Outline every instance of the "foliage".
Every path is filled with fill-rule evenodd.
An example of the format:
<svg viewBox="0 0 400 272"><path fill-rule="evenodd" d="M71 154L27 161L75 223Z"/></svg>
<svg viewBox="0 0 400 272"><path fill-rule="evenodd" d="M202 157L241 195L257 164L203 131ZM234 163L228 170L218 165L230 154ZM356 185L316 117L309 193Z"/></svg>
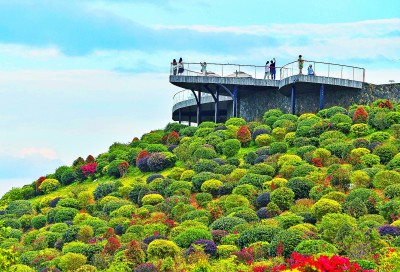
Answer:
<svg viewBox="0 0 400 272"><path fill-rule="evenodd" d="M241 142L239 140L235 139L227 139L223 144L222 151L224 155L228 157L232 157L236 155L238 152L241 146Z"/></svg>
<svg viewBox="0 0 400 272"><path fill-rule="evenodd" d="M291 204L293 203L295 194L294 193L290 188L288 188L282 187L284 188L279 188L273 191L270 196L272 202L276 204L282 210L287 210L289 209Z"/></svg>

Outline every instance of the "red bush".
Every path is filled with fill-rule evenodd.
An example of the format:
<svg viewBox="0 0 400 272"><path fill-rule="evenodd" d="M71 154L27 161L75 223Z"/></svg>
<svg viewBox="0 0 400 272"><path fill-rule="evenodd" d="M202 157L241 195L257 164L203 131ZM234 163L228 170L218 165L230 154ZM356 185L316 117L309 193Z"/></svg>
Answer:
<svg viewBox="0 0 400 272"><path fill-rule="evenodd" d="M250 131L249 130L246 126L241 126L237 132L236 135L236 139L238 139L241 143L242 147L248 147L251 141L252 140Z"/></svg>
<svg viewBox="0 0 400 272"><path fill-rule="evenodd" d="M39 191L39 187L42 183L45 179L46 181L46 177L42 176L36 181L36 186L35 186L37 193Z"/></svg>
<svg viewBox="0 0 400 272"><path fill-rule="evenodd" d="M129 262L135 265L135 266L140 264L144 263L145 258L145 254L140 245L138 241L134 240L129 243L128 247L125 251L125 256Z"/></svg>
<svg viewBox="0 0 400 272"><path fill-rule="evenodd" d="M95 158L91 155L88 155L88 156L85 161L87 162L85 163L94 163L95 162Z"/></svg>
<svg viewBox="0 0 400 272"><path fill-rule="evenodd" d="M129 167L129 163L125 161L126 162L123 162L118 165L118 169L120 173L120 176L123 177L124 177L127 172L127 171Z"/></svg>
<svg viewBox="0 0 400 272"><path fill-rule="evenodd" d="M169 134L168 134L166 142L171 145L175 145L179 143L179 134L177 132L173 131Z"/></svg>
<svg viewBox="0 0 400 272"><path fill-rule="evenodd" d="M92 175L96 173L97 163L93 162L94 163L89 163L85 165L81 166L80 165L80 170L81 169L83 174L86 176Z"/></svg>
<svg viewBox="0 0 400 272"><path fill-rule="evenodd" d="M357 124L360 123L367 123L368 118L368 114L364 108L365 107L359 106L354 113L353 118L353 123Z"/></svg>
<svg viewBox="0 0 400 272"><path fill-rule="evenodd" d="M107 243L104 248L103 252L106 254L113 255L117 249L118 249L122 246L121 245L117 238L113 237L110 237L107 241Z"/></svg>
<svg viewBox="0 0 400 272"><path fill-rule="evenodd" d="M390 110L394 109L393 108L392 103L388 100L384 101L386 102L380 102L378 106L380 108L388 108Z"/></svg>

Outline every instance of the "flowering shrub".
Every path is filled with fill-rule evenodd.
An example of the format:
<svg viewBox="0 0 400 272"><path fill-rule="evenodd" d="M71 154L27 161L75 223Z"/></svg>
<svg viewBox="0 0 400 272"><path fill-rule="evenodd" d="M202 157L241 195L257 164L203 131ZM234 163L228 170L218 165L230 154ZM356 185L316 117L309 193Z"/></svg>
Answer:
<svg viewBox="0 0 400 272"><path fill-rule="evenodd" d="M46 180L46 177L43 176L39 178L36 182L35 187L37 192L41 191L39 189L39 188L43 181Z"/></svg>
<svg viewBox="0 0 400 272"><path fill-rule="evenodd" d="M105 244L103 252L106 254L113 255L117 249L118 249L122 246L121 245L117 238L113 237L109 237L111 238L108 238L106 245Z"/></svg>
<svg viewBox="0 0 400 272"><path fill-rule="evenodd" d="M241 142L241 146L244 147L248 147L252 139L251 136L251 134L248 128L244 125L240 127L236 134L236 139L237 139Z"/></svg>
<svg viewBox="0 0 400 272"><path fill-rule="evenodd" d="M139 161L144 158L149 157L150 155L146 150L142 150L138 155L136 159L136 165L138 166Z"/></svg>
<svg viewBox="0 0 400 272"><path fill-rule="evenodd" d="M177 145L179 142L179 134L175 131L170 131L172 132L168 134L166 141L169 145Z"/></svg>
<svg viewBox="0 0 400 272"><path fill-rule="evenodd" d="M83 176L88 176L92 175L96 173L96 169L98 164L95 162L91 163L89 163L85 165L81 166L80 165L80 170L81 169L83 174L85 175Z"/></svg>
<svg viewBox="0 0 400 272"><path fill-rule="evenodd" d="M140 245L136 240L132 240L128 245L128 247L124 252L126 259L134 265L136 266L137 265L144 263L145 258L145 254Z"/></svg>
<svg viewBox="0 0 400 272"><path fill-rule="evenodd" d="M389 235L395 237L400 235L400 229L398 227L394 226L386 225L382 225L378 230L380 235L382 236Z"/></svg>

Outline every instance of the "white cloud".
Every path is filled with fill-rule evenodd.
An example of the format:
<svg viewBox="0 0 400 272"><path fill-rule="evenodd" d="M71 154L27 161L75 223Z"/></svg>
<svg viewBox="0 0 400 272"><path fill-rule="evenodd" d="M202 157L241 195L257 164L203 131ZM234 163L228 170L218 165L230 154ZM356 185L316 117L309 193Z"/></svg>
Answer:
<svg viewBox="0 0 400 272"><path fill-rule="evenodd" d="M17 153L19 157L23 158L35 155L36 156L38 155L42 157L47 159L54 160L58 157L56 153L53 149L47 148L27 147L29 148L24 148L22 149Z"/></svg>

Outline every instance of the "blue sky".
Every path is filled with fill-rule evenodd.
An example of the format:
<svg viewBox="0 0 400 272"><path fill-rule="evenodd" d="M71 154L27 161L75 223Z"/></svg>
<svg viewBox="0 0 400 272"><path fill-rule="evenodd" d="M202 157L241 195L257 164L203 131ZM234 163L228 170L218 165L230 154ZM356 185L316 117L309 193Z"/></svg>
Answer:
<svg viewBox="0 0 400 272"><path fill-rule="evenodd" d="M366 81L374 83L386 83L391 79L400 82L400 1L236 1L176 0L172 1L120 0L109 1L91 0L55 0L29 1L0 1L0 124L0 195L13 186L21 186L55 170L58 165L69 165L77 156L98 155L114 142L128 142L133 138L151 130L161 128L171 120L172 96L178 89L168 83L169 62L174 58L182 57L189 62L203 61L262 65L266 60L276 56L279 65L295 60L300 53L307 59L366 67Z"/></svg>

